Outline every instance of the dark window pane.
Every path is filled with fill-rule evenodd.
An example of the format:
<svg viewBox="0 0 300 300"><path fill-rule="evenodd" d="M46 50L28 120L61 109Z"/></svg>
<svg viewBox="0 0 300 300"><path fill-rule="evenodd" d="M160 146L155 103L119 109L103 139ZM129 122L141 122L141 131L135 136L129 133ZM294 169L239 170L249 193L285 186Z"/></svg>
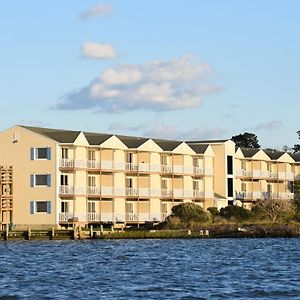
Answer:
<svg viewBox="0 0 300 300"><path fill-rule="evenodd" d="M226 196L230 197L233 197L233 178L228 178L227 181L227 187L228 195Z"/></svg>
<svg viewBox="0 0 300 300"><path fill-rule="evenodd" d="M233 157L231 156L227 156L227 174L232 175L233 173Z"/></svg>
<svg viewBox="0 0 300 300"><path fill-rule="evenodd" d="M36 204L36 212L47 212L47 201L37 201Z"/></svg>
<svg viewBox="0 0 300 300"><path fill-rule="evenodd" d="M35 185L38 186L47 186L47 175L36 175L35 180Z"/></svg>
<svg viewBox="0 0 300 300"><path fill-rule="evenodd" d="M47 148L37 148L36 151L36 158L39 159L47 159Z"/></svg>

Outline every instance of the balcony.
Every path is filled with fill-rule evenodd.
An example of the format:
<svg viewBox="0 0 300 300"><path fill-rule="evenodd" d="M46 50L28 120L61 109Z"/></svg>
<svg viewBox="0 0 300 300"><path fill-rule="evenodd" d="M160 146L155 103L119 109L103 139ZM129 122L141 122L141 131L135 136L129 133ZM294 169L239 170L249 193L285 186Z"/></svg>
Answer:
<svg viewBox="0 0 300 300"><path fill-rule="evenodd" d="M125 170L128 171L133 172L137 172L138 170L138 165L133 163L126 163L125 166Z"/></svg>
<svg viewBox="0 0 300 300"><path fill-rule="evenodd" d="M72 159L60 159L59 163L59 167L62 168L74 168L75 164L74 165L74 160Z"/></svg>
<svg viewBox="0 0 300 300"><path fill-rule="evenodd" d="M86 195L86 188L84 187L76 187L68 185L62 185L60 186L59 187L59 194L62 195L67 196L82 195Z"/></svg>
<svg viewBox="0 0 300 300"><path fill-rule="evenodd" d="M159 213L134 213L130 212L132 213L126 213L125 216L125 220L128 222L159 222L161 219L161 214Z"/></svg>
<svg viewBox="0 0 300 300"><path fill-rule="evenodd" d="M290 200L294 198L294 194L289 192L272 193L268 192L260 192L256 191L258 192L236 192L236 199L239 200L248 200L267 199L271 199L286 200Z"/></svg>
<svg viewBox="0 0 300 300"><path fill-rule="evenodd" d="M100 187L92 186L88 186L87 189L87 195L99 195L101 194L101 190Z"/></svg>
<svg viewBox="0 0 300 300"><path fill-rule="evenodd" d="M90 169L96 169L96 170L101 168L101 163L99 161L93 160L87 160L87 168Z"/></svg>
<svg viewBox="0 0 300 300"><path fill-rule="evenodd" d="M204 199L205 195L204 196L204 191L197 190L193 190L193 197L197 198Z"/></svg>
<svg viewBox="0 0 300 300"><path fill-rule="evenodd" d="M138 166L138 170L141 172L150 172L150 164L148 163L139 163Z"/></svg>
<svg viewBox="0 0 300 300"><path fill-rule="evenodd" d="M161 197L166 197L170 198L171 197L172 199L173 194L172 190L166 189L161 189Z"/></svg>
<svg viewBox="0 0 300 300"><path fill-rule="evenodd" d="M172 173L173 171L172 166L168 165L161 165L161 172L164 173Z"/></svg>
<svg viewBox="0 0 300 300"><path fill-rule="evenodd" d="M183 172L184 170L183 165L173 165L173 173L181 174L185 173Z"/></svg>
<svg viewBox="0 0 300 300"><path fill-rule="evenodd" d="M100 221L101 219L101 215L99 213L93 212L88 212L87 215L87 220L91 222L92 221Z"/></svg>
<svg viewBox="0 0 300 300"><path fill-rule="evenodd" d="M204 168L197 167L193 167L194 171L194 174L197 175L205 175L205 171Z"/></svg>
<svg viewBox="0 0 300 300"><path fill-rule="evenodd" d="M125 192L126 196L138 196L139 194L138 189L136 188L125 188Z"/></svg>
<svg viewBox="0 0 300 300"><path fill-rule="evenodd" d="M74 195L74 186L64 185L63 185L59 187L59 194L62 195Z"/></svg>
<svg viewBox="0 0 300 300"><path fill-rule="evenodd" d="M61 213L63 212L59 213L59 221L61 222L65 222L72 221L73 219L73 214L71 213L65 213L67 212L63 213Z"/></svg>

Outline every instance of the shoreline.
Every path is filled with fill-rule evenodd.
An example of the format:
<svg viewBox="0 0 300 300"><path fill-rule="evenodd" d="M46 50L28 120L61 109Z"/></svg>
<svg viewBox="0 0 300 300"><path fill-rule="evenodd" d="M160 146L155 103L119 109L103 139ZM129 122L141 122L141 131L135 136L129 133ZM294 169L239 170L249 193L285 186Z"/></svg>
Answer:
<svg viewBox="0 0 300 300"><path fill-rule="evenodd" d="M212 238L300 238L300 224L282 224L276 223L274 224L221 224L207 225L197 229L154 229L150 230L140 229L117 231L102 231L92 228L88 229L64 230L31 230L30 228L26 231L4 231L0 232L0 241L42 240L91 240L100 239L104 240L119 239L167 239Z"/></svg>

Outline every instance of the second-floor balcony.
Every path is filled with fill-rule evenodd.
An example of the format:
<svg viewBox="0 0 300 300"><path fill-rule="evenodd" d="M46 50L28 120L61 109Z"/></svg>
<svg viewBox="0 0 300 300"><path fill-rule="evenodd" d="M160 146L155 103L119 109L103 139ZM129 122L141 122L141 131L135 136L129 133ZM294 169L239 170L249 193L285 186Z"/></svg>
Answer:
<svg viewBox="0 0 300 300"><path fill-rule="evenodd" d="M236 199L239 200L256 200L271 199L286 200L290 200L294 198L294 193L288 192L280 192L276 193L270 192L258 192L260 191L252 192L248 192L243 191L239 192L236 192Z"/></svg>

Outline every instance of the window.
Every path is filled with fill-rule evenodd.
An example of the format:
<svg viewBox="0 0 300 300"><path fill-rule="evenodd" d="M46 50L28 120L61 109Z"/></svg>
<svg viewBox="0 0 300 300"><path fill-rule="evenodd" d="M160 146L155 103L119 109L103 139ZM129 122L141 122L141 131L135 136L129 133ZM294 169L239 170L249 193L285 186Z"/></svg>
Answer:
<svg viewBox="0 0 300 300"><path fill-rule="evenodd" d="M96 185L96 177L94 176L88 176L88 186L91 187L95 187Z"/></svg>
<svg viewBox="0 0 300 300"><path fill-rule="evenodd" d="M199 190L199 181L198 180L194 180L193 183L193 189L195 190Z"/></svg>
<svg viewBox="0 0 300 300"><path fill-rule="evenodd" d="M161 181L161 188L163 189L167 189L168 186L167 179L164 179L164 177Z"/></svg>
<svg viewBox="0 0 300 300"><path fill-rule="evenodd" d="M31 160L51 160L51 148L49 147L44 147L36 148L32 147L30 157L31 155Z"/></svg>
<svg viewBox="0 0 300 300"><path fill-rule="evenodd" d="M51 185L51 175L49 174L35 174L30 176L30 185L31 187L38 186L46 186L50 187Z"/></svg>
<svg viewBox="0 0 300 300"><path fill-rule="evenodd" d="M245 192L247 189L246 188L246 184L247 183L243 182L241 184L241 191Z"/></svg>
<svg viewBox="0 0 300 300"><path fill-rule="evenodd" d="M95 213L96 211L96 202L88 202L88 212L91 213Z"/></svg>
<svg viewBox="0 0 300 300"><path fill-rule="evenodd" d="M68 159L69 157L69 151L68 150L70 149L66 148L62 148L61 151L61 158L64 159Z"/></svg>
<svg viewBox="0 0 300 300"><path fill-rule="evenodd" d="M133 203L127 202L126 203L126 207L125 205L126 213L133 213L134 211Z"/></svg>
<svg viewBox="0 0 300 300"><path fill-rule="evenodd" d="M227 196L229 197L233 197L233 178L228 178L227 181Z"/></svg>
<svg viewBox="0 0 300 300"><path fill-rule="evenodd" d="M51 201L31 201L30 204L30 212L31 214L40 213L44 213L51 214Z"/></svg>
<svg viewBox="0 0 300 300"><path fill-rule="evenodd" d="M228 175L232 175L233 173L233 157L231 156L227 156L227 173Z"/></svg>
<svg viewBox="0 0 300 300"><path fill-rule="evenodd" d="M246 161L242 160L241 163L241 169L246 170Z"/></svg>
<svg viewBox="0 0 300 300"><path fill-rule="evenodd" d="M133 186L133 178L127 177L126 180L126 187L128 188L132 188Z"/></svg>
<svg viewBox="0 0 300 300"><path fill-rule="evenodd" d="M69 202L61 202L61 213L69 213Z"/></svg>
<svg viewBox="0 0 300 300"><path fill-rule="evenodd" d="M129 163L133 163L133 153L129 152L128 154L127 152L127 162Z"/></svg>
<svg viewBox="0 0 300 300"><path fill-rule="evenodd" d="M88 153L88 160L94 160L92 161L96 160L95 150L89 150Z"/></svg>
<svg viewBox="0 0 300 300"><path fill-rule="evenodd" d="M63 186L67 186L68 184L68 175L66 175L62 174L60 177L60 185Z"/></svg>
<svg viewBox="0 0 300 300"><path fill-rule="evenodd" d="M161 158L161 164L163 165L167 165L168 163L168 157L166 155L162 155Z"/></svg>
<svg viewBox="0 0 300 300"><path fill-rule="evenodd" d="M195 167L199 167L199 158L193 158L193 166Z"/></svg>

